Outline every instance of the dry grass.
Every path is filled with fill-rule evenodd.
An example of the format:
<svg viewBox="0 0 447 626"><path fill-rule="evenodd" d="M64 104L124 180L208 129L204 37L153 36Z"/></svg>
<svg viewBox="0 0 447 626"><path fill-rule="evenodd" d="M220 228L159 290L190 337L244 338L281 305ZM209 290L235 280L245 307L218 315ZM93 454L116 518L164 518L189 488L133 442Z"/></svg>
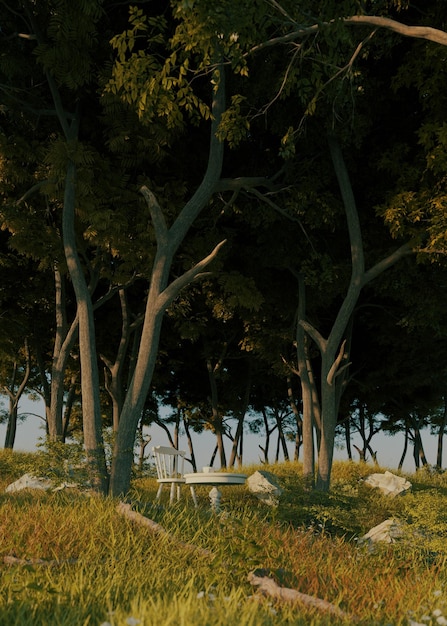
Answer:
<svg viewBox="0 0 447 626"><path fill-rule="evenodd" d="M115 501L68 491L56 493L28 492L0 495L0 535L2 556L13 555L21 559L44 559L48 564L1 565L0 624L40 625L133 624L163 626L168 624L266 626L275 624L308 625L342 624L351 622L301 606L279 605L258 597L247 581L248 573L261 567L280 584L331 602L358 619L358 623L368 626L420 623L440 625L447 610L444 538L447 524L440 506L446 484L440 475L432 482L428 476L414 476L414 494L391 501L363 488L360 479L372 470L357 464L335 464L332 494L311 494L303 488L299 464L286 464L268 468L278 476L285 490L279 508L267 510L242 487L225 490L223 511L218 517L210 512L205 491L199 494L201 505L196 511L186 490L184 500L173 506L153 506L157 484L152 477L134 481L132 496L135 508L163 526L171 535L162 538L118 515ZM384 546L372 552L358 545L357 538L372 526L393 514L417 524L426 523L422 538ZM32 458L0 454L2 486L17 478ZM179 544L180 540L208 550L210 555L188 551Z"/></svg>

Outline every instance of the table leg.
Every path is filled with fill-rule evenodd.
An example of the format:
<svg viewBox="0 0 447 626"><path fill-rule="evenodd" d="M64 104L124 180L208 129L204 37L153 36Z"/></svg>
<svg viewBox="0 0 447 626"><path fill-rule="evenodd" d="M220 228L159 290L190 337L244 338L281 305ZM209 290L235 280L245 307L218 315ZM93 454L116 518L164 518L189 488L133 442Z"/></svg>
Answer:
<svg viewBox="0 0 447 626"><path fill-rule="evenodd" d="M211 504L211 508L217 513L220 509L221 493L220 491L217 487L213 487L210 491L209 493L209 497Z"/></svg>

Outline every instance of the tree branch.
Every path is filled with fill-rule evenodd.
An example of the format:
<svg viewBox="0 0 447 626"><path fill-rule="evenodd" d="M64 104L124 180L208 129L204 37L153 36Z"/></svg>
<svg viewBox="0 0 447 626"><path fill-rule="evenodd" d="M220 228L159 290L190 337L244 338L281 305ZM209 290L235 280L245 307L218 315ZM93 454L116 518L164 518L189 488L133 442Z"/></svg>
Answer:
<svg viewBox="0 0 447 626"><path fill-rule="evenodd" d="M145 199L149 209L154 228L157 245L162 245L166 243L168 235L168 230L162 210L154 194L146 186L142 186L140 190Z"/></svg>
<svg viewBox="0 0 447 626"><path fill-rule="evenodd" d="M305 320L299 319L299 324L307 333L314 341L317 345L323 355L326 348L327 340L326 341L316 328Z"/></svg>
<svg viewBox="0 0 447 626"><path fill-rule="evenodd" d="M289 220L298 223L305 237L310 245L312 250L315 252L315 249L310 238L307 233L301 221L297 218L292 216L285 210L281 208L278 204L274 202L267 196L261 193L255 188L250 188L249 192L268 205L281 215L285 217Z"/></svg>
<svg viewBox="0 0 447 626"><path fill-rule="evenodd" d="M163 527L161 525L137 512L132 510L131 505L120 501L116 508L117 512L129 520L145 528L156 535L160 536L172 542L177 546L190 551L198 553L202 556L213 557L213 554L209 551L193 544L186 543L178 539L171 534Z"/></svg>
<svg viewBox="0 0 447 626"><path fill-rule="evenodd" d="M221 175L224 150L224 143L217 136L222 115L225 110L225 69L221 61L214 72L215 85L212 104L212 119L208 160L207 168L203 178L198 188L179 214L169 230L169 236L173 254L179 247L190 227L212 196Z"/></svg>
<svg viewBox="0 0 447 626"><path fill-rule="evenodd" d="M337 357L331 367L328 373L327 378L327 383L332 386L334 379L337 375L337 370L345 354L346 338L342 343ZM345 365L343 369L347 366Z"/></svg>
<svg viewBox="0 0 447 626"><path fill-rule="evenodd" d="M386 17L361 15L348 17L312 25L307 27L301 27L285 35L276 37L252 47L247 54L252 54L265 48L280 44L283 44L302 39L318 32L322 26L327 26L341 21L343 23L348 26L371 26L375 28L384 28L408 37L425 39L442 45L447 46L447 32L430 27L422 26L409 26Z"/></svg>
<svg viewBox="0 0 447 626"><path fill-rule="evenodd" d="M255 187L265 187L271 190L275 189L272 179L264 177L251 177L247 176L247 177L230 178L220 179L215 186L215 191L229 191L245 189L244 190L252 189Z"/></svg>
<svg viewBox="0 0 447 626"><path fill-rule="evenodd" d="M22 197L17 200L15 204L18 206L23 202L30 196L32 195L48 182L49 181L45 180L39 182L34 185L23 194Z"/></svg>
<svg viewBox="0 0 447 626"><path fill-rule="evenodd" d="M370 269L364 273L362 284L364 285L371 281L402 258L409 255L413 253L413 248L410 242L408 242L400 247L394 252L384 259L380 261Z"/></svg>
<svg viewBox="0 0 447 626"><path fill-rule="evenodd" d="M389 18L378 16L369 16L353 16L348 18L344 18L343 22L348 25L365 25L388 29L404 36L424 39L447 46L447 33L439 29L423 26L409 26L401 23Z"/></svg>
<svg viewBox="0 0 447 626"><path fill-rule="evenodd" d="M163 292L159 295L157 305L161 309L167 308L183 288L199 277L203 269L216 257L220 250L227 241L223 240L217 245L209 255L197 263L194 267L187 271L172 282L165 288Z"/></svg>
<svg viewBox="0 0 447 626"><path fill-rule="evenodd" d="M248 577L249 582L254 586L257 586L262 593L271 597L281 602L291 604L302 604L308 607L332 614L342 619L348 619L352 622L357 621L356 617L348 614L335 605L323 599L300 592L294 589L279 586L273 579L265 575L265 571L261 570L258 576L258 572L251 572Z"/></svg>

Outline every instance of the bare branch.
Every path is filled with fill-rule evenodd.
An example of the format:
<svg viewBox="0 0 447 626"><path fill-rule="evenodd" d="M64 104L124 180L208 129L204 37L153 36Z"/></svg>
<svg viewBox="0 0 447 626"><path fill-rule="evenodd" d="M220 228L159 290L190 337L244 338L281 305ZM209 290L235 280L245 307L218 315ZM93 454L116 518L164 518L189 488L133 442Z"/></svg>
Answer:
<svg viewBox="0 0 447 626"><path fill-rule="evenodd" d="M254 119L259 116L265 115L267 112L280 97L284 89L287 82L288 77L294 62L297 56L301 50L301 46L298 46L294 52L288 64L281 83L277 92L273 98L266 104L262 108L259 112L254 115L252 119Z"/></svg>
<svg viewBox="0 0 447 626"><path fill-rule="evenodd" d="M39 190L39 189L49 181L45 180L39 182L34 185L23 194L22 197L17 200L15 204L18 206L23 202L29 197Z"/></svg>
<svg viewBox="0 0 447 626"><path fill-rule="evenodd" d="M37 36L35 34L17 33L17 37L29 40L37 40Z"/></svg>
<svg viewBox="0 0 447 626"><path fill-rule="evenodd" d="M409 242L400 247L394 252L384 259L380 261L370 269L364 273L362 283L364 285L368 283L387 269L392 266L403 257L414 253L413 245Z"/></svg>
<svg viewBox="0 0 447 626"><path fill-rule="evenodd" d="M296 20L294 20L280 4L275 0L269 0L269 4L270 4L280 12L280 13L294 24L297 24Z"/></svg>
<svg viewBox="0 0 447 626"><path fill-rule="evenodd" d="M159 302L157 303L160 309L164 309L168 307L170 303L174 300L182 289L199 277L203 270L218 254L220 250L227 241L223 240L217 245L209 255L197 263L194 267L187 271L172 282L167 287L159 296Z"/></svg>
<svg viewBox="0 0 447 626"><path fill-rule="evenodd" d="M315 327L310 324L306 320L300 319L299 324L314 341L317 345L322 353L325 351L327 342Z"/></svg>
<svg viewBox="0 0 447 626"><path fill-rule="evenodd" d="M258 198L267 204L277 212L291 221L298 223L303 233L311 247L314 252L316 252L314 247L302 223L298 218L291 216L283 209L279 205L272 201L269 197L265 195L260 193L257 189L254 188L249 190L251 194L255 195Z"/></svg>
<svg viewBox="0 0 447 626"><path fill-rule="evenodd" d="M264 177L238 177L236 178L220 179L215 187L215 191L229 191L245 189L245 190L252 189L255 187L265 187L272 190L274 186L272 179Z"/></svg>
<svg viewBox="0 0 447 626"><path fill-rule="evenodd" d="M282 355L280 355L281 357L281 359L285 366L294 374L299 377L299 370L293 366L293 364L289 361Z"/></svg>
<svg viewBox="0 0 447 626"><path fill-rule="evenodd" d="M117 512L129 520L145 528L156 535L164 538L167 540L172 542L177 546L187 550L195 552L203 556L212 557L212 553L208 550L202 548L193 544L186 543L178 539L166 530L163 526L152 520L133 510L130 505L120 501L116 508Z"/></svg>
<svg viewBox="0 0 447 626"><path fill-rule="evenodd" d="M140 190L145 199L149 209L154 227L156 239L158 245L166 243L168 234L168 231L165 219L161 208L154 194L146 186L142 186Z"/></svg>
<svg viewBox="0 0 447 626"><path fill-rule="evenodd" d="M284 44L304 38L316 33L320 30L321 26L326 26L340 21L349 26L372 26L375 28L384 28L408 37L425 39L442 45L447 46L447 33L441 30L429 27L421 26L409 26L386 17L361 15L362 16L353 16L312 25L307 27L301 27L285 35L276 37L252 47L247 54L251 54L259 51L265 48L280 44Z"/></svg>
<svg viewBox="0 0 447 626"><path fill-rule="evenodd" d="M342 343L338 355L330 369L327 376L327 382L331 387L335 378L338 374L337 370L343 358L345 353L346 339ZM345 369L346 365L342 368Z"/></svg>
<svg viewBox="0 0 447 626"><path fill-rule="evenodd" d="M395 32L404 36L415 38L419 38L427 40L447 46L447 33L439 29L423 26L409 26L401 23L389 18L378 16L369 16L364 15L360 16L353 16L348 18L344 18L343 22L348 25L366 25L373 26L377 28L384 28Z"/></svg>
<svg viewBox="0 0 447 626"><path fill-rule="evenodd" d="M260 592L273 598L281 602L291 604L301 604L325 612L329 613L343 619L349 618L351 622L357 621L355 616L348 614L335 605L323 599L303 593L291 588L281 587L271 578L265 575L265 573L262 569L259 576L258 571L249 573L248 579L251 584L258 587Z"/></svg>

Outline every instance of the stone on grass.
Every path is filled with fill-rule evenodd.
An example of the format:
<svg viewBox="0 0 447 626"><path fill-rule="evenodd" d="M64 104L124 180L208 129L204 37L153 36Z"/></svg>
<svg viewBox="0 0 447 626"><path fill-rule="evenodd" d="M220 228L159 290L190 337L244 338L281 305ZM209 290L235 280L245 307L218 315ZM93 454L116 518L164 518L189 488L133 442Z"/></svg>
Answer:
<svg viewBox="0 0 447 626"><path fill-rule="evenodd" d="M45 478L39 477L26 473L20 478L6 487L5 491L10 493L20 491L26 489L34 489L47 490L52 488L53 484L51 480Z"/></svg>
<svg viewBox="0 0 447 626"><path fill-rule="evenodd" d="M398 520L394 518L390 518L369 530L369 532L362 537L359 542L360 544L366 542L370 544L379 543L377 542L393 543L404 535L404 531L402 523Z"/></svg>
<svg viewBox="0 0 447 626"><path fill-rule="evenodd" d="M395 475L386 470L384 474L378 473L372 474L365 479L364 482L371 487L379 489L383 494L392 497L406 493L412 488L412 484L403 477Z"/></svg>
<svg viewBox="0 0 447 626"><path fill-rule="evenodd" d="M282 490L276 477L271 473L266 471L260 470L248 477L247 484L249 491L255 495L260 500L264 503L270 506L277 506L279 503L279 498L282 493Z"/></svg>
<svg viewBox="0 0 447 626"><path fill-rule="evenodd" d="M70 483L64 482L56 485L52 480L42 477L37 477L31 474L26 473L19 479L6 487L5 491L11 493L20 491L25 489L50 490L55 492L69 488L79 488L79 485L75 483Z"/></svg>

